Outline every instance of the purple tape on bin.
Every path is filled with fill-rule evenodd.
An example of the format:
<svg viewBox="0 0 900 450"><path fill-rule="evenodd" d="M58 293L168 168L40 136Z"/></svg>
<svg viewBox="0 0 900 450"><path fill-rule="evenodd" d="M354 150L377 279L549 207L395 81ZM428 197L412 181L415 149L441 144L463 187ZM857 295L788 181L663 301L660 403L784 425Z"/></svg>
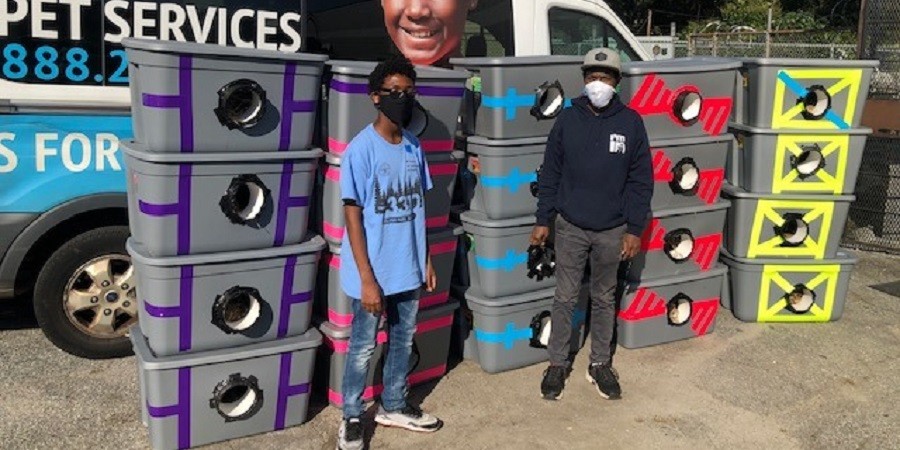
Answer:
<svg viewBox="0 0 900 450"><path fill-rule="evenodd" d="M179 302L178 306L172 306L162 307L151 304L148 300L144 299L143 302L145 310L153 317L166 319L171 318L177 318L179 321L179 351L190 351L192 344L192 312L193 266L181 266L179 294Z"/></svg>
<svg viewBox="0 0 900 450"><path fill-rule="evenodd" d="M293 353L282 353L281 358L279 374L278 391L276 405L276 413L274 426L275 430L281 430L285 428L287 412L287 404L290 397L309 393L310 389L309 383L303 383L296 385L291 385L290 380L292 360Z"/></svg>
<svg viewBox="0 0 900 450"><path fill-rule="evenodd" d="M183 449L191 448L191 410L190 406L191 390L191 367L178 368L178 399L176 404L167 406L159 407L150 405L148 400L147 407L148 415L153 418L165 418L173 416L177 416L177 438L178 448Z"/></svg>

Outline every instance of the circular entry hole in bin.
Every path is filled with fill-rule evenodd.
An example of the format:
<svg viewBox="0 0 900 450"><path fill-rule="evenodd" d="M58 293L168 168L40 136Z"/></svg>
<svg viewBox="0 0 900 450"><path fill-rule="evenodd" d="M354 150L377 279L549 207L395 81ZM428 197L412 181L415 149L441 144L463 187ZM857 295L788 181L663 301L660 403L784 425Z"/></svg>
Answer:
<svg viewBox="0 0 900 450"><path fill-rule="evenodd" d="M252 328L259 324L266 306L263 301L258 290L254 288L235 286L218 296L213 304L212 323L228 334L245 334L250 333Z"/></svg>
<svg viewBox="0 0 900 450"><path fill-rule="evenodd" d="M809 225L803 219L801 215L794 213L788 213L783 216L784 222L780 227L776 227L776 233L780 236L783 241L783 246L793 247L801 245L809 236Z"/></svg>
<svg viewBox="0 0 900 450"><path fill-rule="evenodd" d="M259 178L255 175L244 174L234 178L225 192L219 203L221 210L230 221L235 224L256 226L265 224L270 218L271 213L270 200L271 192Z"/></svg>
<svg viewBox="0 0 900 450"><path fill-rule="evenodd" d="M252 220L259 216L265 202L265 189L253 182L247 182L239 185L235 195L235 204L237 208L239 217L246 221Z"/></svg>
<svg viewBox="0 0 900 450"><path fill-rule="evenodd" d="M825 166L825 158L818 145L813 145L811 146L803 146L801 154L792 158L792 162L795 169L801 178L806 178L813 175Z"/></svg>
<svg viewBox="0 0 900 450"><path fill-rule="evenodd" d="M229 129L244 129L252 127L258 123L264 115L267 100L265 90L257 83L248 79L239 79L225 85L218 92L218 106L214 111L221 124Z"/></svg>
<svg viewBox="0 0 900 450"><path fill-rule="evenodd" d="M677 326L681 326L689 322L692 314L692 300L686 295L682 294L678 294L667 303L667 319L670 325Z"/></svg>
<svg viewBox="0 0 900 450"><path fill-rule="evenodd" d="M810 311L810 310L815 303L816 297L816 293L802 284L799 284L795 286L794 290L785 295L786 309L796 314L804 314Z"/></svg>
<svg viewBox="0 0 900 450"><path fill-rule="evenodd" d="M542 311L542 312L533 317L530 326L532 333L531 346L537 348L545 348L548 346L551 333L551 311Z"/></svg>
<svg viewBox="0 0 900 450"><path fill-rule="evenodd" d="M803 117L808 120L817 120L823 118L830 109L832 100L830 95L825 87L820 85L809 87L805 96L798 101L803 104L804 108L802 112Z"/></svg>
<svg viewBox="0 0 900 450"><path fill-rule="evenodd" d="M684 126L688 126L692 125L698 121L702 107L703 99L699 92L692 90L687 90L677 94L674 106L674 115Z"/></svg>
<svg viewBox="0 0 900 450"><path fill-rule="evenodd" d="M562 86L558 80L552 83L546 82L536 89L535 102L531 112L532 116L538 119L551 119L556 117L564 109L565 103L565 95Z"/></svg>
<svg viewBox="0 0 900 450"><path fill-rule="evenodd" d="M691 158L683 158L672 170L673 177L672 182L677 193L695 193L700 177L700 170L695 161Z"/></svg>
<svg viewBox="0 0 900 450"><path fill-rule="evenodd" d="M263 403L263 392L258 385L258 381L255 376L244 377L239 374L231 374L229 378L219 383L216 388L210 401L210 406L216 410L228 422L248 419L258 413Z"/></svg>
<svg viewBox="0 0 900 450"><path fill-rule="evenodd" d="M682 262L687 260L692 256L695 242L694 238L690 230L682 229L671 230L664 238L664 249L669 258L676 262Z"/></svg>

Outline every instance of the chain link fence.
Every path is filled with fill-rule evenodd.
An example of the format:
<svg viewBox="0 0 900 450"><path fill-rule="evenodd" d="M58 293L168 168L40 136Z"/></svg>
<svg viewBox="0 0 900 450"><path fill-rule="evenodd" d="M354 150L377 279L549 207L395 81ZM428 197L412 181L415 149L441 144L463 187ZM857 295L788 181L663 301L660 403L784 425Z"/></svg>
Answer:
<svg viewBox="0 0 900 450"><path fill-rule="evenodd" d="M900 136L870 136L867 141L855 193L857 198L850 208L849 218L844 231L843 244L856 248L900 253Z"/></svg>
<svg viewBox="0 0 900 450"><path fill-rule="evenodd" d="M853 33L849 30L819 30L815 31L793 31L710 33L688 35L687 40L676 42L676 57L689 56L804 58L847 59L855 59L857 55L857 46L854 42Z"/></svg>
<svg viewBox="0 0 900 450"><path fill-rule="evenodd" d="M880 67L873 78L870 90L870 98L881 98L900 99L900 0L866 0L860 39L860 50L865 59L879 59Z"/></svg>

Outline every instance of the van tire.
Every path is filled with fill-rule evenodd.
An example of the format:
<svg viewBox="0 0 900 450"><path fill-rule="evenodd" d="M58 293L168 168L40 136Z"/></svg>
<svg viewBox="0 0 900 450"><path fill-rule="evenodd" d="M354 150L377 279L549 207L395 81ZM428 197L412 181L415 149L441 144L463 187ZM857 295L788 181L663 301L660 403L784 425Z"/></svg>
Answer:
<svg viewBox="0 0 900 450"><path fill-rule="evenodd" d="M91 261L108 256L127 257L125 243L130 233L127 226L108 226L95 229L81 234L66 242L48 258L41 270L35 284L33 301L35 316L42 331L53 344L62 350L75 356L92 359L104 359L128 356L133 354L131 343L127 334L119 337L102 338L94 336L76 326L69 317L64 299L67 294L67 286L79 270Z"/></svg>

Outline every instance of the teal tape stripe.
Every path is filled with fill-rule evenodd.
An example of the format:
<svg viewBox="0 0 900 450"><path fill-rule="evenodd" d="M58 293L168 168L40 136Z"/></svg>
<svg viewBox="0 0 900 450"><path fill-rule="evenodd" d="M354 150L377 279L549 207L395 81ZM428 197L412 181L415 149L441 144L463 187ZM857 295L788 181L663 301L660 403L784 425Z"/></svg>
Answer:
<svg viewBox="0 0 900 450"><path fill-rule="evenodd" d="M494 189L499 189L508 188L511 193L516 193L522 185L528 185L532 182L537 182L537 174L534 172L524 173L517 167L513 167L507 176L480 176L480 182L485 188Z"/></svg>
<svg viewBox="0 0 900 450"><path fill-rule="evenodd" d="M510 322L506 326L504 331L500 332L490 332L475 328L475 336L477 341L493 344L502 344L506 350L511 350L517 341L529 341L532 337L532 331L530 327L526 328L516 328L514 323Z"/></svg>
<svg viewBox="0 0 900 450"><path fill-rule="evenodd" d="M500 97L490 96L482 94L481 106L494 109L505 109L505 120L510 121L515 120L517 116L517 108L531 108L534 104L535 94L519 94L516 88L512 87L507 89L506 95ZM564 99L564 107L571 107L571 99Z"/></svg>
<svg viewBox="0 0 900 450"><path fill-rule="evenodd" d="M496 259L488 258L476 255L476 264L486 270L502 270L506 272L511 272L519 265L526 264L528 259L527 252L518 253L509 249L504 257Z"/></svg>
<svg viewBox="0 0 900 450"><path fill-rule="evenodd" d="M800 97L804 97L808 94L808 90L798 82L792 78L784 71L779 71L777 78L781 81L793 92ZM845 130L850 128L850 125L848 124L832 110L828 110L824 117L840 129Z"/></svg>

